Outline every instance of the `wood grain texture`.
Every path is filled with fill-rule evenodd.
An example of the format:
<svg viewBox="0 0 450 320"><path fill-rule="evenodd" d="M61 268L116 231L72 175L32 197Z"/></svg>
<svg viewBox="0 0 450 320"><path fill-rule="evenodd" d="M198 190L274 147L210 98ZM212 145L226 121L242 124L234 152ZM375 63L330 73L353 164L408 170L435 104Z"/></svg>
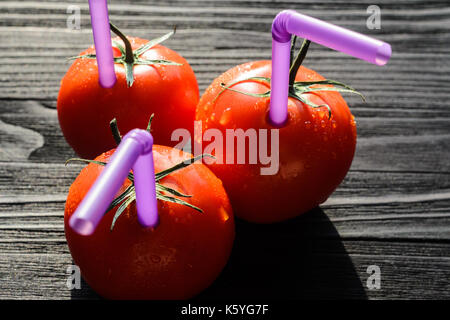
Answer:
<svg viewBox="0 0 450 320"><path fill-rule="evenodd" d="M163 34L177 24L177 34L165 44L183 55L194 68L201 92L221 73L233 66L252 60L270 59L270 25L275 14L282 9L293 9L376 37L392 44L394 54L387 67L380 68L313 44L304 64L329 78L339 80L354 86L368 98L366 104L352 96L345 96L357 121L358 141L354 163L344 182L322 206L292 221L270 226L259 226L238 222L236 243L229 263L217 282L195 299L209 299L229 297L282 298L354 298L393 299L450 298L450 106L450 84L448 80L450 69L450 6L448 1L392 0L376 1L382 11L382 27L379 31L366 29L367 7L372 1L281 1L261 0L231 1L195 0L161 1L139 0L110 0L110 18L128 34L148 39ZM82 167L78 164L64 165L65 160L75 155L61 134L55 110L60 81L70 64L65 58L78 54L92 43L87 1L81 0L69 1L81 8L81 30L68 30L66 26L68 3L52 0L39 1L0 1L0 299L70 299L99 298L84 282L81 290L67 290L67 268L72 262L65 240L63 224L64 203L69 186ZM382 273L380 290L369 290L366 285L368 265L379 265Z"/></svg>

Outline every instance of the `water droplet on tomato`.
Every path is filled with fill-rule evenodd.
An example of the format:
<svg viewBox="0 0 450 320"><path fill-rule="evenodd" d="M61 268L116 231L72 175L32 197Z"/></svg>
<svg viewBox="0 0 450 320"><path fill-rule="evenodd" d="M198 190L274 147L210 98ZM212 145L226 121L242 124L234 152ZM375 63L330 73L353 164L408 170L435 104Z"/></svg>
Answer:
<svg viewBox="0 0 450 320"><path fill-rule="evenodd" d="M336 129L337 125L336 120L332 120L332 125L333 129Z"/></svg>
<svg viewBox="0 0 450 320"><path fill-rule="evenodd" d="M226 208L220 207L219 212L221 218L223 222L224 222L228 221L230 217L228 213L225 209Z"/></svg>
<svg viewBox="0 0 450 320"><path fill-rule="evenodd" d="M232 116L231 112L231 108L226 108L228 109L225 109L221 116L219 120L219 122L222 126L226 126L231 120Z"/></svg>
<svg viewBox="0 0 450 320"><path fill-rule="evenodd" d="M356 121L354 116L352 114L351 119L351 124L352 126L356 126Z"/></svg>
<svg viewBox="0 0 450 320"><path fill-rule="evenodd" d="M319 111L319 116L320 118L324 118L325 116L325 112L323 111Z"/></svg>

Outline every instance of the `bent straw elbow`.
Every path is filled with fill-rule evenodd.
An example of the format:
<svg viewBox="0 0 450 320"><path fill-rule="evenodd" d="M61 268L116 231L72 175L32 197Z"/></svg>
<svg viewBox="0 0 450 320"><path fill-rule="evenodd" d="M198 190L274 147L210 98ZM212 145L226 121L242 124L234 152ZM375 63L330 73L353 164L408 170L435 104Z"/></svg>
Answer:
<svg viewBox="0 0 450 320"><path fill-rule="evenodd" d="M135 184L136 194L142 194L136 201L143 201L149 205L151 209L156 208L156 191L143 197L143 192L155 190L155 185L152 152L153 137L146 130L134 129L125 136L117 149L106 166L72 216L69 221L69 225L73 230L82 235L88 235L92 234L126 178L131 168L138 164L138 172L134 175L139 177ZM154 217L149 219L145 216L139 218L139 215L157 215L157 211L142 210L138 212L138 220L148 226L147 221L155 221ZM151 165L142 164L143 161L148 161L151 156ZM138 202L137 208L142 207ZM146 201L145 198L151 199ZM139 160L143 157L142 161Z"/></svg>
<svg viewBox="0 0 450 320"><path fill-rule="evenodd" d="M292 15L297 14L295 11L291 10L284 10L280 12L279 12L274 19L272 25L272 38L278 42L281 43L290 42L291 38L291 33L287 31L287 26L286 28L287 23L291 18Z"/></svg>
<svg viewBox="0 0 450 320"><path fill-rule="evenodd" d="M289 86L288 80L289 76L290 51L288 49L290 43L291 35L293 34L311 41L377 65L383 65L387 63L392 53L390 45L384 42L358 33L291 10L286 10L279 13L275 18L272 24L272 74L269 118L271 123L276 126L282 126L287 119L287 101Z"/></svg>
<svg viewBox="0 0 450 320"><path fill-rule="evenodd" d="M279 13L275 18L272 24L272 35L273 39L280 43L289 42L293 34L332 49L343 52L350 55L377 65L385 65L391 56L391 48L389 44L384 42L353 31L329 23L291 10L286 10Z"/></svg>

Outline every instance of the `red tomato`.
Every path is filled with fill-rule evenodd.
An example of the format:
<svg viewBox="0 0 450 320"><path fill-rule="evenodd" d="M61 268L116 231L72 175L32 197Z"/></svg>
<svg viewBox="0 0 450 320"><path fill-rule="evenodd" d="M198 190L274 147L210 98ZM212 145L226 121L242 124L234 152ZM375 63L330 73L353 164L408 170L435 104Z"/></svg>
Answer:
<svg viewBox="0 0 450 320"><path fill-rule="evenodd" d="M145 129L150 115L155 113L155 120L153 124L155 143L171 146L176 145L170 140L172 131L178 128L184 128L192 132L195 110L199 97L198 85L193 71L187 61L177 53L161 45L156 45L141 55L141 59L154 60L162 59L182 64L183 65L163 65L159 64L134 66L134 82L131 87L127 86L124 64L115 64L115 69L117 81L113 88L103 88L99 85L97 63L95 59L85 58L79 58L71 66L62 80L57 103L58 117L62 131L67 141L77 154L84 158L90 159L114 147L115 143L109 131L109 123L111 119L116 118L119 124L120 131L124 134L135 128ZM140 38L128 37L134 51L149 41ZM96 49L91 47L79 55L94 54ZM114 46L114 57L121 57L120 51ZM120 42L119 38L113 39Z"/></svg>
<svg viewBox="0 0 450 320"><path fill-rule="evenodd" d="M118 218L112 231L109 231L116 208L107 212L95 231L91 236L82 236L74 232L68 225L68 220L104 167L96 164L90 164L83 169L70 188L66 204L64 217L66 238L74 261L78 265L85 280L95 291L105 298L118 299L184 299L192 297L210 285L225 266L231 251L234 238L234 221L231 206L221 182L206 166L197 163L172 173L159 182L163 185L192 196L185 201L202 209L203 214L186 206L170 202L158 201L159 226L153 228L144 228L138 223L134 201ZM153 149L156 173L192 157L186 153L172 153L173 148L155 145ZM114 149L96 158L97 161L107 162ZM120 191L124 191L130 183L127 179Z"/></svg>
<svg viewBox="0 0 450 320"><path fill-rule="evenodd" d="M331 108L332 115L330 119L327 108L313 108L290 96L288 104L288 123L279 130L279 171L274 175L260 175L260 168L265 165L257 164L213 164L208 166L223 182L237 216L252 222L265 223L280 221L299 215L317 206L326 200L341 182L349 169L354 155L356 142L356 127L354 119L345 101L338 92L324 91L303 94L312 102L319 105L326 104ZM271 61L256 61L234 67L215 79L201 98L196 110L196 120L202 121L202 132L212 128L219 129L225 138L225 129L274 129L268 122L269 97L257 97L227 90L218 96L223 89L221 83L228 84L251 77L271 77ZM241 92L260 94L270 90L270 84L249 80L245 80L230 87ZM296 81L315 81L325 79L313 70L301 67L296 76ZM222 155L216 152L215 156L225 160Z"/></svg>

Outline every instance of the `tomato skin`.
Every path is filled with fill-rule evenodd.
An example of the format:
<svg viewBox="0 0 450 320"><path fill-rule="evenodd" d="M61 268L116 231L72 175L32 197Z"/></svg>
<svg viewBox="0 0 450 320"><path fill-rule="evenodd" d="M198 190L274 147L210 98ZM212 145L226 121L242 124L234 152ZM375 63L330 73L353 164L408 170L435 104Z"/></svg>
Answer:
<svg viewBox="0 0 450 320"><path fill-rule="evenodd" d="M162 201L158 201L159 225L153 229L141 227L137 219L136 210L134 201L117 220L112 233L110 227L116 209L107 212L95 231L91 236L82 236L74 232L68 225L68 220L104 167L90 163L80 173L70 188L66 204L64 220L66 237L74 261L78 265L85 280L101 296L111 299L186 299L195 295L207 287L213 282L227 262L234 239L234 220L231 206L220 180L203 164L194 164L173 173L161 180L162 184L193 196L186 201L203 209L203 214L186 206ZM153 146L156 173L192 157L186 153L181 156L171 156L172 148L157 145ZM97 157L97 161L108 161L114 149ZM131 183L126 179L121 192Z"/></svg>
<svg viewBox="0 0 450 320"><path fill-rule="evenodd" d="M311 101L319 105L326 103L331 107L332 116L329 120L327 108L313 108L304 104L293 98L289 98L288 107L289 118L287 124L279 130L279 169L276 175L260 175L260 168L266 166L259 164L222 164L215 163L208 166L223 182L231 201L235 215L248 221L260 223L271 223L295 217L312 209L326 200L342 181L350 167L356 147L356 124L345 101L338 92L320 91L313 94L306 94ZM271 77L271 61L255 61L234 67L215 79L201 98L196 110L196 121L202 121L202 133L211 128L219 129L225 138L225 129L276 129L267 122L270 98L254 97L226 90L217 98L222 89L220 83L228 84L251 77ZM264 93L270 89L270 85L251 81L244 81L231 87L236 90L253 93ZM317 73L302 66L296 76L296 81L312 81L325 79ZM215 156L224 159L222 155L216 153ZM248 141L246 147L248 151Z"/></svg>
<svg viewBox="0 0 450 320"><path fill-rule="evenodd" d="M151 114L155 112L155 117L152 127L154 134L155 143L163 145L174 146L176 142L171 142L171 132L178 128L184 128L192 132L196 106L199 99L198 85L193 71L187 61L177 53L161 45L157 45L140 56L145 59L164 59L183 64L181 66L173 65L134 65L134 82L131 87L127 88L124 66L120 64L115 64L115 72L118 80L113 88L103 88L99 85L97 63L95 59L84 58L75 60L62 80L57 103L58 117L63 134L69 144L80 157L91 159L101 153L113 148L115 144L109 129L109 122L116 117L120 132L124 134L135 128L145 129ZM145 44L148 40L132 37L128 37L134 50ZM79 54L82 55L95 53L95 49L92 47ZM120 51L114 47L114 57L120 57ZM120 41L118 37L114 39Z"/></svg>

